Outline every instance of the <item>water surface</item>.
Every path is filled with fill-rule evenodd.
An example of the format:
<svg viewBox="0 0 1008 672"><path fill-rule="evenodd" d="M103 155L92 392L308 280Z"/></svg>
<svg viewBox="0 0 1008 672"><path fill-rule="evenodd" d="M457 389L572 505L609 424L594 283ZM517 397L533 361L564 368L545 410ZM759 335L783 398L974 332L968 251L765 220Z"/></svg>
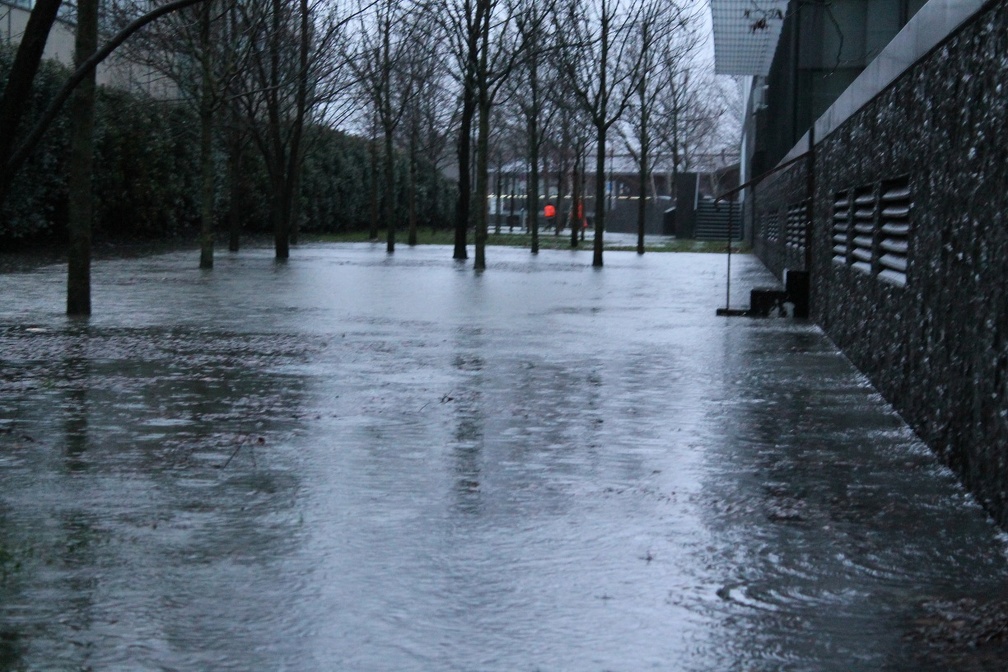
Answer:
<svg viewBox="0 0 1008 672"><path fill-rule="evenodd" d="M590 253L490 249L490 268L480 275L450 259L450 249L322 245L297 248L288 264L276 264L267 249L220 256L213 272L199 272L192 252L94 264L94 317L84 322L63 317L64 268L55 265L0 276L0 641L0 670L758 670L1002 669L988 647L939 655L912 637L930 601L1005 597L1005 543L984 513L817 327L802 321L716 318L713 310L724 303L725 258L719 255L607 253L604 270L589 268ZM746 303L749 288L774 282L754 258L733 258L734 305Z"/></svg>

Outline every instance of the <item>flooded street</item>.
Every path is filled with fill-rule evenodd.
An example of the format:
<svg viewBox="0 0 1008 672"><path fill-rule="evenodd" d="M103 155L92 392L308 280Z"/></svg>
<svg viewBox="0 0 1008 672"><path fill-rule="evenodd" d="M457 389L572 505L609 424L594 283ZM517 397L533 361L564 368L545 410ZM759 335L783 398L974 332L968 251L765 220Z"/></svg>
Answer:
<svg viewBox="0 0 1008 672"><path fill-rule="evenodd" d="M0 670L691 671L1004 669L1004 635L983 646L933 647L917 635L936 619L929 603L1008 599L1006 542L983 512L817 327L805 322L715 317L724 302L725 258L721 255L607 253L604 270L590 269L590 254L492 247L483 275L452 261L450 247L399 248L390 258L381 244L296 247L288 264L277 265L270 249L218 255L216 270L200 273L194 252L97 262L93 268L94 317L84 322L64 317L65 268L50 265L0 278ZM733 257L733 306L747 304L749 288L774 282L755 258Z"/></svg>

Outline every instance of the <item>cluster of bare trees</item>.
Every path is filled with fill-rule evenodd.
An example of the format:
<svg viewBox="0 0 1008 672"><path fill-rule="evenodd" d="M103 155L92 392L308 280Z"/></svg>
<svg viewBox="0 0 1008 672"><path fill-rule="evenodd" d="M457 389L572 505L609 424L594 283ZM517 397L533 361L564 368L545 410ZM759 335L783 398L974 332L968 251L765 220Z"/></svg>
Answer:
<svg viewBox="0 0 1008 672"><path fill-rule="evenodd" d="M688 148L704 123L716 128L720 111L698 112L697 101L708 95L692 74L691 60L696 42L695 16L670 0L172 0L78 0L76 71L49 114L31 125L18 116L61 1L37 0L0 105L0 204L15 172L63 103L71 101L69 314L89 314L91 133L95 65L125 43L125 58L160 73L199 114L201 146L201 268L213 267L214 198L222 172L236 194L243 153L258 150L268 171L270 212L277 258L286 259L297 232L300 170L308 124L319 123L351 127L370 138L372 175L371 236L376 239L383 219L389 253L394 251L397 227L408 224L410 245L416 243L418 156L438 168L457 158L458 193L454 258L467 259L468 230L474 229L475 268L485 269L491 163L521 162L528 166L527 210L531 215L532 251L537 253L540 170L551 159L558 197L570 193L570 212L558 212L559 221L571 219L572 246L577 246L591 150L595 155L594 265L602 266L606 149L615 131L638 161L643 195L657 151L666 151L675 167L687 166ZM230 203L231 250L237 249L238 197ZM397 221L401 193L406 192L408 222ZM408 176L396 174L396 157L408 157ZM219 146L226 148L226 170L218 170ZM643 252L643 197L639 252Z"/></svg>
<svg viewBox="0 0 1008 672"><path fill-rule="evenodd" d="M547 0L441 0L445 39L436 41L450 46L458 95L457 154L460 176L456 228L455 258L466 258L466 231L474 227L476 269L485 267L490 158L527 165L527 206L533 253L539 250L540 175L548 160L557 178L558 221L571 220L571 245L577 247L588 173L594 174L594 265L601 266L606 212L604 163L608 146L620 139L638 162L642 189L638 228L638 252L643 253L645 186L650 183L655 154L661 153L674 171L688 168L691 156L719 130L728 108L711 77L692 76L701 35L695 5L658 0ZM588 151L594 151L594 168L590 168ZM569 212L563 211L565 201L571 204Z"/></svg>

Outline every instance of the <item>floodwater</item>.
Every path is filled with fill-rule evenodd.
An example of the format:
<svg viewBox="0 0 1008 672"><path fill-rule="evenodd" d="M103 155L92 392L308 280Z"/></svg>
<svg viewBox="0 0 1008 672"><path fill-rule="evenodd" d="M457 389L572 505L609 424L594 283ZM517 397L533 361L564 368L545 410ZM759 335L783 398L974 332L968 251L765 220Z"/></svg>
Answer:
<svg viewBox="0 0 1008 672"><path fill-rule="evenodd" d="M296 247L288 264L276 264L269 249L219 255L215 271L199 272L193 252L96 262L93 271L95 316L86 322L63 317L64 269L54 265L0 277L0 670L698 671L1003 669L1003 651L976 644L936 648L913 634L936 618L926 605L941 601L1004 599L1008 582L1005 540L983 512L816 326L800 321L715 317L724 300L725 258L721 255L607 253L604 270L590 269L590 253L490 249L485 274L451 261L448 247L405 248L388 257L382 244ZM744 304L750 287L773 283L754 257L733 258L734 305Z"/></svg>

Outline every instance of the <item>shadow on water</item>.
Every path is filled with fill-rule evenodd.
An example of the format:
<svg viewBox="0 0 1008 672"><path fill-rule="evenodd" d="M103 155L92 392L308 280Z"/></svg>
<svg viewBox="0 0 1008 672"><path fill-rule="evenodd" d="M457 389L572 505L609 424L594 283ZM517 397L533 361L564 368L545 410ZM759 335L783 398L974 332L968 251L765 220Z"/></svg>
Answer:
<svg viewBox="0 0 1008 672"><path fill-rule="evenodd" d="M66 400L61 406L64 410L65 466L69 471L78 471L86 469L88 465L86 460L88 419L88 379L90 378L89 363L85 356L87 332L83 330L68 346L70 350L64 357L65 384Z"/></svg>
<svg viewBox="0 0 1008 672"><path fill-rule="evenodd" d="M456 338L457 354L452 365L458 374L458 387L444 400L452 405L456 423L452 447L455 480L454 491L458 511L470 515L480 514L481 462L483 458L485 412L484 407L484 370L487 363L482 355L484 348L481 329L477 327L464 327L459 329Z"/></svg>

